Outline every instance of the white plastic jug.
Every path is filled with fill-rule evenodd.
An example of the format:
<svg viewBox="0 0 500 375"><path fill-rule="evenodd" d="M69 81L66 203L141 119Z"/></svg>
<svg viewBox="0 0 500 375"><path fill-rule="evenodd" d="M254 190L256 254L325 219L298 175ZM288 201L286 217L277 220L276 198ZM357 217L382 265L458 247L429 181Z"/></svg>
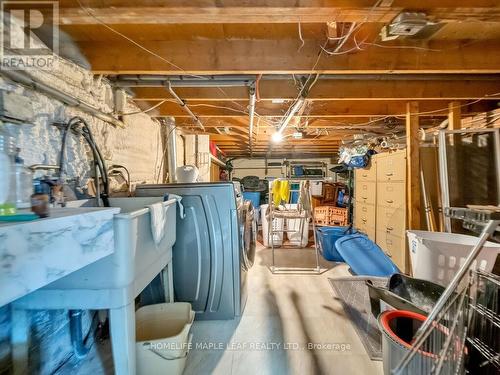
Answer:
<svg viewBox="0 0 500 375"><path fill-rule="evenodd" d="M186 165L178 167L177 166L176 173L177 182L182 183L192 183L197 182L199 174L199 171L197 167L193 165Z"/></svg>

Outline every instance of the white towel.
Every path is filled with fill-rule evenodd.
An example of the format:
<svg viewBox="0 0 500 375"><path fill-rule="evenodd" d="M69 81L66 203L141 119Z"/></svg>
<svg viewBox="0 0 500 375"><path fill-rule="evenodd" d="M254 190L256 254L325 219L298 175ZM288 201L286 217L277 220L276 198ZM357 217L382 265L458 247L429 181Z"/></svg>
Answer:
<svg viewBox="0 0 500 375"><path fill-rule="evenodd" d="M170 206L164 206L163 202L159 202L147 206L150 210L151 225L151 229L153 238L156 245L159 245L165 234L165 230L167 217L167 212Z"/></svg>
<svg viewBox="0 0 500 375"><path fill-rule="evenodd" d="M179 208L180 218L183 219L185 218L184 206L183 205L181 202L182 201L182 197L178 195L169 193L167 194L165 194L164 199L166 200L175 199Z"/></svg>

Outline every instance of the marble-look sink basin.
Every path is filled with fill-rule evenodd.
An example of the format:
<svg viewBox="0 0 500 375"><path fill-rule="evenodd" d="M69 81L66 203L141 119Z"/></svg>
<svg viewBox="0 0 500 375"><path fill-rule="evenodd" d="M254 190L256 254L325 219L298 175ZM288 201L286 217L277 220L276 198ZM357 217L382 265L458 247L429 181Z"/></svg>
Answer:
<svg viewBox="0 0 500 375"><path fill-rule="evenodd" d="M0 222L0 306L7 304L109 255L114 252L114 240L113 217L120 212L120 208L100 208L83 207L79 208L52 208L50 217L27 222Z"/></svg>

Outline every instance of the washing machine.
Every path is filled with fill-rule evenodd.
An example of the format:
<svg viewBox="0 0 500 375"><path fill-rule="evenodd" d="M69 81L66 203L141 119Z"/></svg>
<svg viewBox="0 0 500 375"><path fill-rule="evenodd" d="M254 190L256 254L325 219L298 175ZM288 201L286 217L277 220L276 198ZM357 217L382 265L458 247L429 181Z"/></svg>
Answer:
<svg viewBox="0 0 500 375"><path fill-rule="evenodd" d="M162 196L166 198L171 194L181 196L185 217L181 218L181 209L177 208L177 225L176 242L173 248L173 267L174 293L176 301L191 303L196 313L196 319L205 320L232 319L242 314L247 298L247 282L248 272L255 258L256 230L253 209L250 202L243 200L232 182L219 183L194 183L151 185L139 185L136 189L136 196Z"/></svg>

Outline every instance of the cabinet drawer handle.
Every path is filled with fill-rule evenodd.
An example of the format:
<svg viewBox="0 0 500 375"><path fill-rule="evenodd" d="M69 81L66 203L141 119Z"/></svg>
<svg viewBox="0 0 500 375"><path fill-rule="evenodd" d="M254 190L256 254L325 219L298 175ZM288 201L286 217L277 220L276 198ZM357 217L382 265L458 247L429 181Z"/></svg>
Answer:
<svg viewBox="0 0 500 375"><path fill-rule="evenodd" d="M385 174L387 175L385 176L393 176L393 172L389 172Z"/></svg>
<svg viewBox="0 0 500 375"><path fill-rule="evenodd" d="M367 200L369 198L365 197L360 197L364 200Z"/></svg>
<svg viewBox="0 0 500 375"><path fill-rule="evenodd" d="M392 200L386 200L386 202L391 204L395 202Z"/></svg>
<svg viewBox="0 0 500 375"><path fill-rule="evenodd" d="M392 254L391 253L386 251L385 253L388 257L392 258Z"/></svg>
<svg viewBox="0 0 500 375"><path fill-rule="evenodd" d="M367 177L369 175L365 174L362 174L363 177Z"/></svg>
<svg viewBox="0 0 500 375"><path fill-rule="evenodd" d="M366 218L362 218L362 220L365 224L367 220Z"/></svg>
<svg viewBox="0 0 500 375"><path fill-rule="evenodd" d="M386 227L387 231L391 231L395 228L392 227Z"/></svg>

